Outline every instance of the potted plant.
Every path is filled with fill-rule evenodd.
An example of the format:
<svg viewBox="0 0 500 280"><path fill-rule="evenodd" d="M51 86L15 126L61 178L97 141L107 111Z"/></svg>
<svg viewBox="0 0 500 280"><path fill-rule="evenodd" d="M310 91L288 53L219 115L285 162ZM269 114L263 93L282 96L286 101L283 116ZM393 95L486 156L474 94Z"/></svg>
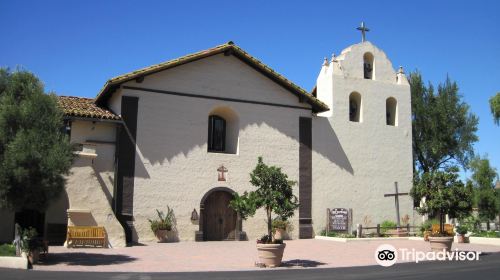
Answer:
<svg viewBox="0 0 500 280"><path fill-rule="evenodd" d="M258 157L258 162L255 168L250 174L251 179L250 183L257 188L255 191L245 192L242 196L236 193L230 205L240 216L243 220L254 215L257 209L264 208L267 220L267 234L257 241L257 248L260 262L267 267L275 267L280 265L282 260L284 250L286 245L281 239L273 238L272 232L273 214L285 221L294 215L294 212L299 206L297 197L293 193L293 187L297 182L288 180L288 176L281 171L280 167L264 165L262 157Z"/></svg>
<svg viewBox="0 0 500 280"><path fill-rule="evenodd" d="M157 209L156 210L158 218L154 220L148 219L150 223L151 229L157 238L159 242L167 242L169 232L172 231L173 226L175 217L174 214L173 209L167 206L167 210L166 214L165 214Z"/></svg>
<svg viewBox="0 0 500 280"><path fill-rule="evenodd" d="M439 230L430 234L429 238L430 246L433 251L450 251L453 241L453 236L444 230L445 218L447 214L452 218L459 218L468 215L472 210L472 191L471 187L465 187L463 183L458 179L458 167L448 167L444 169L431 172L425 172L421 174L416 174L414 182L414 186L410 192L414 200L423 202L420 207L417 207L417 211L421 214L426 214L439 218Z"/></svg>
<svg viewBox="0 0 500 280"><path fill-rule="evenodd" d="M468 233L468 229L467 227L463 225L460 225L456 227L457 237L457 242L460 243L468 243L468 237L464 236Z"/></svg>
<svg viewBox="0 0 500 280"><path fill-rule="evenodd" d="M288 239L288 235L291 231L293 229L292 225L288 220L281 217L280 217L273 219L272 226L274 235L274 239L283 240Z"/></svg>
<svg viewBox="0 0 500 280"><path fill-rule="evenodd" d="M21 239L19 240L22 253L28 257L29 263L34 264L38 263L40 254L40 251L43 247L42 241L38 238L38 234L35 228L30 227L26 229L21 229L20 233Z"/></svg>

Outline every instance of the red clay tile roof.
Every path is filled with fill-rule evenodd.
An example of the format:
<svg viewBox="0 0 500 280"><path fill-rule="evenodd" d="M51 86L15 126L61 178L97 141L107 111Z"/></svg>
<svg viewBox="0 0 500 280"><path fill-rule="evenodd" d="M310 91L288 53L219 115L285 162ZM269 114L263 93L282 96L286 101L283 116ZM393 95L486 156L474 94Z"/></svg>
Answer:
<svg viewBox="0 0 500 280"><path fill-rule="evenodd" d="M58 102L63 111L66 116L73 117L92 118L96 119L117 120L121 118L110 111L95 104L95 99L79 97L67 96L58 96Z"/></svg>
<svg viewBox="0 0 500 280"><path fill-rule="evenodd" d="M323 112L329 110L328 106L309 93L249 54L239 47L231 41L225 44L220 45L210 49L187 55L179 58L154 65L112 78L108 80L95 99L96 104L105 104L104 100L110 96L113 91L123 83L132 80L151 74L181 65L207 57L218 54L223 53L231 54L245 62L255 69L268 77L305 101L311 105L314 112Z"/></svg>

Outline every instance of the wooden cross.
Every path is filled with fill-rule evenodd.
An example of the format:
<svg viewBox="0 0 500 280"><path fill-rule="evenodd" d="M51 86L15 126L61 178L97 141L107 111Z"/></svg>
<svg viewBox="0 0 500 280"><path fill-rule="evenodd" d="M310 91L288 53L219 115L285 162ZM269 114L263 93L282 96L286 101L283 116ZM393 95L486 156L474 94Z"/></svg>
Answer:
<svg viewBox="0 0 500 280"><path fill-rule="evenodd" d="M371 31L365 26L364 22L361 22L360 28L359 26L357 29L357 30L361 31L362 35L362 42L365 42L366 39L365 38L366 32Z"/></svg>
<svg viewBox="0 0 500 280"><path fill-rule="evenodd" d="M384 194L384 197L389 197L394 196L395 198L395 202L397 221L397 227L400 228L400 222L399 203L399 196L401 196L410 195L407 193L399 193L398 190L398 184L399 183L395 182L395 193L389 194Z"/></svg>
<svg viewBox="0 0 500 280"><path fill-rule="evenodd" d="M218 173L218 181L226 181L225 174L228 170L228 169L223 166L225 165L222 165L217 169Z"/></svg>

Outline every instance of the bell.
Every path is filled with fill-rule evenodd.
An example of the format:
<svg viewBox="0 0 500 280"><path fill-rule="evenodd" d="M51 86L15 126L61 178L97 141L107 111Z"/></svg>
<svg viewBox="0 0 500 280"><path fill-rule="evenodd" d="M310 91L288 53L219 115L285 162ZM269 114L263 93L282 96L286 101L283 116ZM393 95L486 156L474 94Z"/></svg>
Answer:
<svg viewBox="0 0 500 280"><path fill-rule="evenodd" d="M191 216L191 220L194 221L198 220L199 218L198 214L196 210L197 209L193 209Z"/></svg>

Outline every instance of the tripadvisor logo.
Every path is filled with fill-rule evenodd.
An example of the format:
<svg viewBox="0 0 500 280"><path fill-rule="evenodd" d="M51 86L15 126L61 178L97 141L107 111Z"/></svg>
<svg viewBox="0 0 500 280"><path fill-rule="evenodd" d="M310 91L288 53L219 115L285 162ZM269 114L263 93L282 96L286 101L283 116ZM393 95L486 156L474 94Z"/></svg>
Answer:
<svg viewBox="0 0 500 280"><path fill-rule="evenodd" d="M397 252L394 246L387 244L381 244L375 251L375 259L378 264L386 267L391 266L395 264L397 260Z"/></svg>
<svg viewBox="0 0 500 280"><path fill-rule="evenodd" d="M444 250L437 252L429 252L417 251L414 249L400 248L398 251L394 246L387 244L381 244L375 251L375 259L378 264L385 267L392 266L399 260L405 262L413 262L418 263L422 261L478 261L481 252L477 251L460 251L456 250L448 252Z"/></svg>

